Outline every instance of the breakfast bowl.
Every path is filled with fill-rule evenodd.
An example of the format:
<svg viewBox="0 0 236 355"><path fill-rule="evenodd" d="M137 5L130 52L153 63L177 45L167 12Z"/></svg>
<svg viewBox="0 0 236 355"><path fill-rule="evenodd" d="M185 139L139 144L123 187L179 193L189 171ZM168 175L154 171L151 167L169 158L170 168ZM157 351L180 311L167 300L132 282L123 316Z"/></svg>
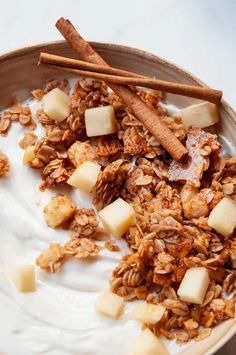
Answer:
<svg viewBox="0 0 236 355"><path fill-rule="evenodd" d="M39 247L35 247L32 240L40 234L47 234L47 228L42 218L33 209L31 214L30 197L41 211L48 201L48 197L40 196L45 192L38 192L38 186L32 186L32 182L39 178L35 172L29 172L29 178L16 167L18 159L22 159L22 151L13 154L14 158L10 160L10 174L11 184L7 177L3 177L2 188L6 193L0 192L2 210L6 209L11 215L6 219L6 214L0 211L0 223L2 230L2 234L12 239L12 243L0 246L0 254L2 260L0 286L2 302L1 313L5 314L0 323L1 334L5 334L0 341L0 350L5 354L36 354L40 353L51 354L123 354L125 347L119 347L122 342L126 343L133 339L135 332L131 324L126 329L126 338L121 330L128 317L128 313L112 331L113 324L102 320L94 325L97 335L93 331L90 323L95 321L88 310L94 302L97 294L97 290L102 290L98 282L102 279L108 284L110 276L108 270L102 266L102 260L96 262L96 271L93 267L94 261L82 261L82 268L78 270L78 278L81 278L79 292L83 291L77 301L77 280L70 280L75 276L68 272L69 281L62 275L63 281L60 281L60 273L48 279L43 273L38 275L39 279L37 291L40 295L38 299L34 298L34 293L24 294L18 294L13 287L9 288L6 279L8 266L20 262L20 254L25 255L20 242L14 243L14 235L18 236L25 248L32 249L34 257L37 256L38 249L43 250L48 242L47 237L40 239ZM0 56L0 110L6 110L16 99L20 102L28 100L32 91L43 86L50 79L60 80L64 78L74 80L74 75L50 69L37 66L40 51L77 59L78 57L64 40L26 47L4 54ZM146 76L179 83L200 86L206 86L199 79L177 66L161 58L141 50L119 45L94 42L89 43L111 66L135 72ZM191 353L198 355L213 354L234 336L236 332L236 318L225 321L213 328L212 332L207 338L200 341L192 341L178 346L173 339L165 343L170 354L179 354L183 355ZM236 114L227 102L222 100L219 109L221 120L214 128L231 155L235 153L236 138L234 133L236 128ZM7 151L12 156L13 148L22 136L22 131L18 128L8 137L0 137L0 150ZM198 100L178 95L166 94L165 99L168 103L181 109L199 102ZM50 232L50 237L54 241L61 240L64 230L59 232L55 231ZM91 287L88 277L94 272L96 288ZM33 259L25 252L26 263L33 263ZM84 208L83 197L78 197L80 207ZM87 278L81 277L86 267L87 273ZM86 342L93 344L88 352ZM59 282L59 291L52 291ZM80 322L85 324L84 328L79 326ZM118 258L113 263L118 265ZM69 344L73 338L73 345ZM98 331L99 326L103 328Z"/></svg>

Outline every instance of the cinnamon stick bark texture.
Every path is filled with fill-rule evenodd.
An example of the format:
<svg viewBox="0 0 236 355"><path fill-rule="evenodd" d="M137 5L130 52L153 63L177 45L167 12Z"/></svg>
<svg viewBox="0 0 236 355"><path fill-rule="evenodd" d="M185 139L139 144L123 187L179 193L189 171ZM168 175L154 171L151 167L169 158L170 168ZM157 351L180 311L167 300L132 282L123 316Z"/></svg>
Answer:
<svg viewBox="0 0 236 355"><path fill-rule="evenodd" d="M155 110L146 105L129 87L122 85L114 84L110 84L111 89L120 97L130 110L159 141L162 145L171 155L177 161L187 154L187 150L183 145L157 114ZM99 54L95 52L88 42L85 41L76 30L69 20L65 20L64 18L60 18L56 24L57 29L58 29L70 45L80 56L84 60L95 64L104 65L108 65Z"/></svg>
<svg viewBox="0 0 236 355"><path fill-rule="evenodd" d="M58 67L64 68L64 70L70 72L70 69L75 69L79 70L77 74L109 82L110 83L116 83L126 85L133 85L140 86L171 93L195 98L208 101L216 104L220 103L222 96L222 91L216 90L209 88L170 82L151 78L139 75L139 74L103 65L94 64L69 58L46 53L41 52L38 64L43 66L50 65L55 66L55 69L62 70ZM74 71L75 75L76 71Z"/></svg>

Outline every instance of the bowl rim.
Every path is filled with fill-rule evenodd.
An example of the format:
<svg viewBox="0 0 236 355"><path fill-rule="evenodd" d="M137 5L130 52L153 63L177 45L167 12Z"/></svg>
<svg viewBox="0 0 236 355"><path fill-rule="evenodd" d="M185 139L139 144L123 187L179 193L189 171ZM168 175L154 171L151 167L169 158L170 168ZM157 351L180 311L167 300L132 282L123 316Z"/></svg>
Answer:
<svg viewBox="0 0 236 355"><path fill-rule="evenodd" d="M205 83L193 74L192 73L171 61L167 60L160 56L153 54L148 51L140 49L130 46L108 42L96 41L88 41L91 45L97 48L102 49L109 49L113 51L131 53L129 54L134 55L140 58L144 57L165 66L165 67L176 71L180 74L187 79L189 79L197 85L197 86L208 87ZM21 57L31 52L40 51L40 49L45 49L45 47L54 45L59 47L68 43L64 40L56 40L54 41L46 41L31 45L26 45L9 51L5 51L2 53L0 53L0 64L1 64L10 59L14 59L18 57ZM236 333L236 323L235 325L236 315L233 319L226 321L229 326L225 335L219 337L215 344L211 345L206 349L205 347L203 355L211 355L223 347ZM236 112L230 105L227 101L222 98L220 106L222 108L236 121ZM181 350L180 354L188 355L187 354L189 347L187 347L186 350Z"/></svg>
<svg viewBox="0 0 236 355"><path fill-rule="evenodd" d="M186 78L190 79L196 83L199 86L209 87L206 83L201 80L192 73L172 61L166 59L162 57L145 50L139 49L135 47L119 44L109 42L97 41L87 41L92 45L102 48L102 47L111 49L114 51L120 51L120 50L132 53L139 57L145 57L157 61L161 64L168 68L168 67L178 72ZM50 45L54 45L58 46L68 43L64 40L56 40L52 41L46 41L31 45L28 45L11 50L0 53L0 64L6 60L10 59L12 57L23 56L26 52L28 53L31 51L40 50L41 46L43 48ZM221 104L228 111L230 115L236 116L236 112L226 100L222 97Z"/></svg>

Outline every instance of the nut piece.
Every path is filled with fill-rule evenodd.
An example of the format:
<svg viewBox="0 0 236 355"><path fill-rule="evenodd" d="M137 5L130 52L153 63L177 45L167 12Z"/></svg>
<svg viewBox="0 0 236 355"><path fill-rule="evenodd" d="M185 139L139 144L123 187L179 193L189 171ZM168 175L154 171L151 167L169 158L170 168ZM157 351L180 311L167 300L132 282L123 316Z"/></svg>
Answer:
<svg viewBox="0 0 236 355"><path fill-rule="evenodd" d="M97 312L109 317L115 319L119 318L123 312L124 308L124 303L123 298L109 291L106 291L101 293L97 299L95 304L95 308Z"/></svg>
<svg viewBox="0 0 236 355"><path fill-rule="evenodd" d="M102 221L105 226L109 231L112 234L116 237L119 238L126 232L129 227L133 226L136 222L135 212L133 208L127 202L120 198L119 198L112 203L101 210L100 210L98 214Z"/></svg>
<svg viewBox="0 0 236 355"><path fill-rule="evenodd" d="M116 120L114 110L112 105L109 106L97 107L85 110L85 119L86 133L88 137L100 136L105 135L112 134L116 132Z"/></svg>
<svg viewBox="0 0 236 355"><path fill-rule="evenodd" d="M60 225L70 218L74 213L76 209L76 207L74 204L68 197L64 196L57 196L52 198L50 202L45 207L43 211L45 220L47 222L48 226L54 228Z"/></svg>
<svg viewBox="0 0 236 355"><path fill-rule="evenodd" d="M35 158L34 148L36 147L32 146L29 146L25 149L23 157L23 164L30 164Z"/></svg>
<svg viewBox="0 0 236 355"><path fill-rule="evenodd" d="M145 323L154 324L158 322L162 317L164 313L165 309L165 307L159 304L156 305L152 304L146 304L146 303L134 307L131 314L132 318L135 319L139 320Z"/></svg>
<svg viewBox="0 0 236 355"><path fill-rule="evenodd" d="M190 126L192 126L198 128L203 128L208 127L213 125L219 121L219 117L218 112L216 105L213 104L208 102L204 102L199 104L189 106L181 110L182 118L184 126L186 129Z"/></svg>
<svg viewBox="0 0 236 355"><path fill-rule="evenodd" d="M180 284L179 288L177 292L178 296L184 301L196 304L202 304L204 300L205 295L209 285L210 280L207 269L204 267L194 267L187 270Z"/></svg>
<svg viewBox="0 0 236 355"><path fill-rule="evenodd" d="M35 267L32 265L16 265L11 270L10 275L9 275L11 280L19 291L22 292L32 292L36 290L35 275Z"/></svg>
<svg viewBox="0 0 236 355"><path fill-rule="evenodd" d="M69 97L63 91L58 88L55 88L45 95L44 96L42 100L43 110L48 116L56 121L60 122L64 120L65 118L69 116L70 111L69 102Z"/></svg>
<svg viewBox="0 0 236 355"><path fill-rule="evenodd" d="M128 353L131 355L169 355L169 353L165 346L160 339L153 334L148 328L145 328L135 341L132 345L130 345Z"/></svg>
<svg viewBox="0 0 236 355"><path fill-rule="evenodd" d="M223 198L214 208L211 212L208 219L208 225L212 228L214 229L225 237L226 237L230 236L233 232L236 226L236 205L234 201L229 198Z"/></svg>
<svg viewBox="0 0 236 355"><path fill-rule="evenodd" d="M89 161L85 161L87 162L82 163L73 173L67 181L68 184L74 187L79 188L84 191L90 193L93 189L96 184L101 168L101 166L97 163Z"/></svg>

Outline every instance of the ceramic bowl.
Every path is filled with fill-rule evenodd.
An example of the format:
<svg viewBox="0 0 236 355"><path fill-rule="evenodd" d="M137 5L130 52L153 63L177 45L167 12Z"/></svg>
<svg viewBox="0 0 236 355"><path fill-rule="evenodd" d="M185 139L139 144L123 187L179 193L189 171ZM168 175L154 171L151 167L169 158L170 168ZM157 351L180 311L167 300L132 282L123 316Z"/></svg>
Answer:
<svg viewBox="0 0 236 355"><path fill-rule="evenodd" d="M63 73L43 68L37 67L38 56L41 51L76 58L77 56L65 41L58 41L26 47L5 54L0 57L0 109L4 109L11 103L15 96L21 100L26 99L32 90L41 86L48 79L70 77ZM95 49L110 65L149 76L154 76L160 79L194 85L205 86L199 79L177 66L163 59L144 51L120 45L92 42L91 44ZM194 342L184 347L179 347L178 354L185 355L189 354L200 355L212 354L221 348L236 332L236 319L232 319L227 321L216 327L208 338L199 342ZM218 133L222 133L229 140L236 145L236 136L234 133L236 129L236 114L227 102L223 100L220 108L221 122L217 129ZM167 98L169 102L181 107L195 103L197 100L185 97L169 94Z"/></svg>

